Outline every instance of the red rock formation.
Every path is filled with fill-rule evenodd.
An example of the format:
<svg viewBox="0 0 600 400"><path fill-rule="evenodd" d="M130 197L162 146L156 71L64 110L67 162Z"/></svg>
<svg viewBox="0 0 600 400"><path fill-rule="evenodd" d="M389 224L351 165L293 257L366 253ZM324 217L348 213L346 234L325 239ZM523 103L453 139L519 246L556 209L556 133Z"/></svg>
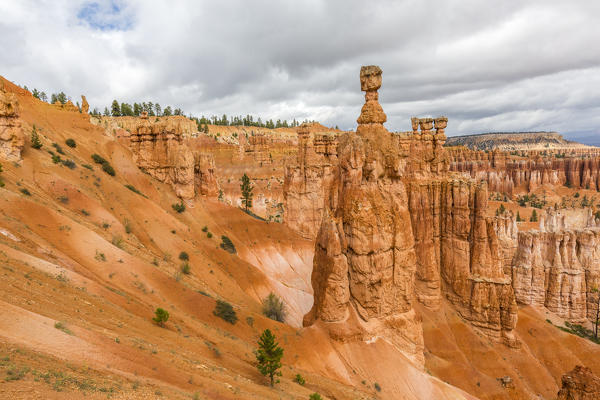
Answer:
<svg viewBox="0 0 600 400"><path fill-rule="evenodd" d="M600 285L600 228L589 228L588 229L551 232L519 232L518 245L512 268L512 279L517 301L521 304L531 304L544 306L562 317L574 322L583 322L586 318L595 319L597 293L592 290Z"/></svg>
<svg viewBox="0 0 600 400"><path fill-rule="evenodd" d="M502 152L495 151L487 153L462 149L455 149L450 152L452 159L449 170L463 173L475 179L487 181L491 191L504 193L511 195L518 186L530 192L541 185L566 185L576 188L587 188L595 190L600 189L600 157L586 158L557 158L545 157L538 155L528 159Z"/></svg>
<svg viewBox="0 0 600 400"><path fill-rule="evenodd" d="M216 194L217 188L212 156L205 154L193 153L184 141L180 121L169 119L150 120L147 115L138 118L134 124L130 118L121 123L131 130L120 129L116 131L118 139L132 150L134 160L140 169L160 181L172 185L177 195L185 199L193 199L196 194Z"/></svg>
<svg viewBox="0 0 600 400"><path fill-rule="evenodd" d="M0 89L0 157L8 161L21 161L21 152L24 146L24 134L21 122L19 118L19 105L15 94Z"/></svg>
<svg viewBox="0 0 600 400"><path fill-rule="evenodd" d="M245 148L245 152L251 154L256 162L258 162L260 165L265 164L272 164L272 159L269 153L269 144L270 142L268 138L264 133L259 131L255 133L253 132L247 139L248 144Z"/></svg>
<svg viewBox="0 0 600 400"><path fill-rule="evenodd" d="M562 376L562 386L558 394L557 400L595 400L600 399L600 379L594 375L590 369L579 365L570 372Z"/></svg>
<svg viewBox="0 0 600 400"><path fill-rule="evenodd" d="M83 95L80 97L82 98L81 109L82 113L83 113L87 114L89 110L89 105L85 96Z"/></svg>
<svg viewBox="0 0 600 400"><path fill-rule="evenodd" d="M381 84L381 70L377 67L362 67L361 72L361 87L366 93L357 131L340 137L338 148L338 163L333 168L333 182L325 205L321 227L317 237L312 278L314 293L314 306L303 322L307 325L317 322L328 328L332 336L344 340L369 340L377 336L383 336L418 362L423 361L421 326L413 306L416 297L428 306L436 307L443 295L454 305L462 316L491 337L515 344L512 331L516 323L516 304L509 277L503 274L503 260L495 230L494 219L486 217L487 201L487 185L477 185L471 180L454 178L447 172L448 164L443 147L447 118L436 119L436 134L432 131L434 119L413 120L413 132L394 134L384 128L385 115L378 102L377 91ZM418 133L415 121L421 127Z"/></svg>
<svg viewBox="0 0 600 400"><path fill-rule="evenodd" d="M309 125L303 124L298 129L298 151L295 159L288 161L285 166L284 177L284 223L304 237L310 239L315 239L322 221L325 205L328 201L330 189L333 181L333 170L337 163L337 150L338 138L336 134L326 133L312 133Z"/></svg>

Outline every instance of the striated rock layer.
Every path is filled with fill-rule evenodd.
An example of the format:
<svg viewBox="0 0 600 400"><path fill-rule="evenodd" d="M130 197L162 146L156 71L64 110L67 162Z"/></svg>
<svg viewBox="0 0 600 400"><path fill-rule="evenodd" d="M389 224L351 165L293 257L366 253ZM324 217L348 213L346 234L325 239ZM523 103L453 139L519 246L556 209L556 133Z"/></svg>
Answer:
<svg viewBox="0 0 600 400"><path fill-rule="evenodd" d="M21 122L19 118L19 105L15 94L0 89L0 157L8 161L21 161L21 153L24 146L24 134Z"/></svg>
<svg viewBox="0 0 600 400"><path fill-rule="evenodd" d="M454 149L449 152L452 159L449 170L462 173L477 180L485 180L488 184L491 191L512 195L516 188L521 188L531 192L542 185L564 185L575 188L583 188L595 190L600 190L600 157L596 156L583 158L574 156L566 158L560 158L544 157L540 155L525 158L498 151L486 152L471 151L463 149Z"/></svg>
<svg viewBox="0 0 600 400"><path fill-rule="evenodd" d="M562 386L558 394L557 400L595 400L600 398L600 379L594 375L590 369L582 366L576 366L573 370L563 376L561 380L562 382Z"/></svg>
<svg viewBox="0 0 600 400"><path fill-rule="evenodd" d="M124 125L130 130L120 129L116 130L117 138L131 149L133 153L133 158L139 168L156 179L171 185L179 197L186 199L193 199L196 194L213 195L218 191L215 174L214 161L210 155L193 152L185 143L183 137L184 130L180 129L182 125L171 119L166 119L150 121L147 115L143 115L134 125L129 119Z"/></svg>
<svg viewBox="0 0 600 400"><path fill-rule="evenodd" d="M583 322L586 318L594 320L597 308L597 295L596 288L600 287L600 228L586 228L588 229L550 232L520 232L518 236L518 246L512 268L512 280L517 301L521 304L531 304L545 307L566 319L576 322Z"/></svg>
<svg viewBox="0 0 600 400"><path fill-rule="evenodd" d="M443 295L454 305L462 316L491 337L515 345L512 331L516 323L516 304L509 277L504 275L502 257L493 219L485 216L487 205L487 186L468 179L457 178L448 173L448 164L444 147L447 118L412 120L413 132L391 133L383 127L386 117L378 102L377 91L381 85L381 71L377 66L361 68L361 87L366 93L357 131L340 137L337 152L337 164L331 167L332 183L324 199L323 216L316 242L312 282L314 293L314 306L304 320L305 325L316 323L323 324L333 337L343 340L370 340L379 336L384 337L419 363L423 361L423 340L420 321L414 309L414 303L417 298L426 305L437 307Z"/></svg>

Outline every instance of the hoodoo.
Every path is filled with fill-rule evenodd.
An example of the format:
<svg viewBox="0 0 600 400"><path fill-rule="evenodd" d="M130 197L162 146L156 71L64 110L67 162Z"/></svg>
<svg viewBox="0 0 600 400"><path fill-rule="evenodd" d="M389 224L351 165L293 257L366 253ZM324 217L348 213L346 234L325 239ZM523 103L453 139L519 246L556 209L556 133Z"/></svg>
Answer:
<svg viewBox="0 0 600 400"><path fill-rule="evenodd" d="M509 276L504 275L502 257L495 229L495 219L484 215L487 208L487 185L449 174L447 156L443 147L447 122L446 117L413 119L411 132L391 133L382 125L387 119L377 99L383 72L376 65L361 68L361 89L366 92L357 131L340 137L332 180L316 242L312 282L314 293L314 306L304 321L305 325L319 323L329 330L331 336L341 340L371 340L376 337L383 337L418 362L423 362L423 338L420 320L414 308L417 299L434 310L444 298L454 305L461 316L491 338L501 340L510 345L518 344L512 332L516 322L516 303Z"/></svg>

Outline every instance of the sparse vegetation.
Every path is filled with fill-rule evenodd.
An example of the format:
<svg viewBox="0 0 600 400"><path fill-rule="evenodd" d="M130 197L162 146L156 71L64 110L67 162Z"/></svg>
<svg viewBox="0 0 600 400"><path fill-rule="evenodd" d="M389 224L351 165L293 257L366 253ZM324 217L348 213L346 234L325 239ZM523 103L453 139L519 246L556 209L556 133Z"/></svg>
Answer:
<svg viewBox="0 0 600 400"><path fill-rule="evenodd" d="M70 138L65 141L65 143L66 145L72 148L74 148L76 147L76 143L74 139Z"/></svg>
<svg viewBox="0 0 600 400"><path fill-rule="evenodd" d="M82 164L82 167L87 168L85 169L92 170L93 172L93 167L91 165L87 164Z"/></svg>
<svg viewBox="0 0 600 400"><path fill-rule="evenodd" d="M379 384L376 381L374 384L374 387L377 392L381 392L381 388Z"/></svg>
<svg viewBox="0 0 600 400"><path fill-rule="evenodd" d="M111 242L112 244L120 249L124 248L123 247L123 241L122 237L117 235L118 236L113 236Z"/></svg>
<svg viewBox="0 0 600 400"><path fill-rule="evenodd" d="M179 255L179 259L183 261L189 261L189 256L187 252L183 251L181 251Z"/></svg>
<svg viewBox="0 0 600 400"><path fill-rule="evenodd" d="M273 320L280 322L284 322L286 313L285 310L285 306L282 300L272 292L262 301L262 313L267 317Z"/></svg>
<svg viewBox="0 0 600 400"><path fill-rule="evenodd" d="M234 245L230 239L227 236L223 235L221 236L222 242L220 243L220 247L226 251L232 254L236 254L236 249Z"/></svg>
<svg viewBox="0 0 600 400"><path fill-rule="evenodd" d="M56 322L54 325L55 328L60 330L69 335L73 335L73 332L68 329L63 322Z"/></svg>
<svg viewBox="0 0 600 400"><path fill-rule="evenodd" d="M217 300L215 308L213 314L232 324L236 323L238 319L235 311L232 306L228 302L221 300Z"/></svg>
<svg viewBox="0 0 600 400"><path fill-rule="evenodd" d="M106 257L104 253L100 252L97 250L96 249L96 253L94 258L98 261L106 262Z"/></svg>
<svg viewBox="0 0 600 400"><path fill-rule="evenodd" d="M309 395L309 400L323 400L319 393L316 393L316 392Z"/></svg>
<svg viewBox="0 0 600 400"><path fill-rule="evenodd" d="M137 194L141 195L145 197L139 190L132 185L128 184L124 185L124 186L133 192Z"/></svg>
<svg viewBox="0 0 600 400"><path fill-rule="evenodd" d="M268 328L261 335L258 344L258 348L255 353L258 363L257 367L260 373L270 378L270 384L272 388L275 382L274 379L275 376L281 376L281 372L278 372L282 365L281 362L284 352L283 348L279 347L275 337Z"/></svg>
<svg viewBox="0 0 600 400"><path fill-rule="evenodd" d="M62 164L70 169L75 169L76 167L76 163L73 161L69 159L62 161Z"/></svg>
<svg viewBox="0 0 600 400"><path fill-rule="evenodd" d="M161 308L156 308L155 312L155 316L151 319L158 325L164 328L164 324L168 321L169 317L169 312Z"/></svg>
<svg viewBox="0 0 600 400"><path fill-rule="evenodd" d="M209 239L213 237L213 234L210 232L207 233L207 238L209 238Z"/></svg>
<svg viewBox="0 0 600 400"><path fill-rule="evenodd" d="M305 380L300 374L296 374L295 378L294 379L295 382L303 386L304 384L305 386Z"/></svg>
<svg viewBox="0 0 600 400"><path fill-rule="evenodd" d="M24 188L22 188L21 187L20 192L23 194L27 196L31 196L31 194L28 189Z"/></svg>
<svg viewBox="0 0 600 400"><path fill-rule="evenodd" d="M61 146L60 145L56 143L52 143L52 145L56 150L59 154L64 155L65 155L65 153Z"/></svg>
<svg viewBox="0 0 600 400"><path fill-rule="evenodd" d="M95 153L94 152L91 157L94 162L101 165L103 170L103 171L112 176L115 176L115 172L113 168L108 161L101 156Z"/></svg>
<svg viewBox="0 0 600 400"><path fill-rule="evenodd" d="M183 213L184 212L186 208L184 202L183 204L183 200L182 199L180 203L176 203L172 205L172 207L175 211L179 213Z"/></svg>

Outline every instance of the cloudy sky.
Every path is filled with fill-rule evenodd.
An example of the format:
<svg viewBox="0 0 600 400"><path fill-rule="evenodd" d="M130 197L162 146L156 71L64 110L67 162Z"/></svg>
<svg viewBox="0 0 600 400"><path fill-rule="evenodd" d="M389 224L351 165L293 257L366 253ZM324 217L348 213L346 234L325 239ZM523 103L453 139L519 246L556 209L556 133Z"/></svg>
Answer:
<svg viewBox="0 0 600 400"><path fill-rule="evenodd" d="M361 65L377 64L384 70L380 100L388 116L387 128L391 130L409 130L409 116L449 116L449 135L497 131L558 130L570 137L600 136L600 1L506 0L501 1L439 0L376 1L352 0L268 0L160 1L138 0L90 1L62 0L42 1L0 1L0 74L20 85L42 89L48 93L64 91L75 100L84 93L92 107L102 108L116 98L120 101L152 101L179 107L193 115L252 114L275 119L311 119L353 130L363 101L357 76Z"/></svg>

